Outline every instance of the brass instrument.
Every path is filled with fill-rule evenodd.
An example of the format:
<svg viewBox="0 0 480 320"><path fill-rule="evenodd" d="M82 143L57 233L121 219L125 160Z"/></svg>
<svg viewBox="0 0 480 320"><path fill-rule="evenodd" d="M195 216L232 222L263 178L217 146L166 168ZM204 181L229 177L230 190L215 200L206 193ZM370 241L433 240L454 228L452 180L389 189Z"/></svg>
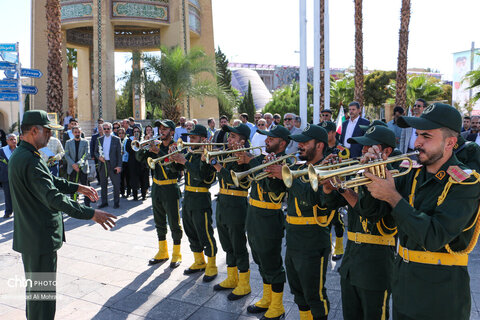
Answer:
<svg viewBox="0 0 480 320"><path fill-rule="evenodd" d="M263 179L268 177L269 173L267 172L262 172L255 176L253 174L269 166L274 164L278 164L290 158L293 159L293 163L289 166L295 165L297 161L295 154L287 154L271 161L262 164L243 172L237 172L231 171L231 176L234 183L237 188L240 184L240 181L246 177L247 177L249 181L259 181Z"/></svg>
<svg viewBox="0 0 480 320"><path fill-rule="evenodd" d="M282 178L286 187L289 188L292 186L294 179L301 177L306 181L308 180L303 177L309 173L309 168L298 170L291 170L287 164L282 167ZM330 170L353 165L360 163L358 160L351 160L342 162L334 164L320 165L314 166L314 168L324 170Z"/></svg>
<svg viewBox="0 0 480 320"><path fill-rule="evenodd" d="M204 155L207 163L209 163L212 158L222 157L233 153L242 152L246 152L257 149L261 149L265 147L266 146L256 146L258 147L253 147L237 149L229 150L209 150L205 149L204 151ZM216 160L220 163L225 163L234 162L239 160L239 158L235 156L231 156L229 157L223 158Z"/></svg>
<svg viewBox="0 0 480 320"><path fill-rule="evenodd" d="M147 163L149 167L153 170L155 169L155 165L158 164L162 166L169 164L166 161L164 161L172 155L178 153L182 151L182 149L178 149L161 157L154 159L150 157L147 158Z"/></svg>
<svg viewBox="0 0 480 320"><path fill-rule="evenodd" d="M180 151L181 150L195 146L204 147L207 149L211 149L215 146L221 146L225 147L228 143L220 143L202 142L198 143L184 142L180 137L177 141L177 147ZM204 151L200 149L198 150L193 150L189 149L189 152L198 154L202 154Z"/></svg>
<svg viewBox="0 0 480 320"><path fill-rule="evenodd" d="M145 140L141 141L135 140L134 139L131 143L132 150L136 152L140 151L142 149L148 150L150 147L154 146L158 146L162 143L161 140L158 140L154 138L153 139Z"/></svg>
<svg viewBox="0 0 480 320"><path fill-rule="evenodd" d="M408 169L402 172L395 170L390 171L394 178L408 174L413 167L413 163L409 156L418 155L418 151L409 153L392 157L385 160L374 160L368 163L353 165L336 169L326 170L320 167L315 168L313 165L309 165L308 171L309 179L313 190L318 191L318 182L335 177L340 178L340 181L333 182L335 187L345 189L365 185L371 183L370 179L364 176L363 172L367 171L371 172L377 176L382 178L386 177L386 164L402 161L408 161L409 165ZM349 180L345 180L346 177L356 175L357 176Z"/></svg>

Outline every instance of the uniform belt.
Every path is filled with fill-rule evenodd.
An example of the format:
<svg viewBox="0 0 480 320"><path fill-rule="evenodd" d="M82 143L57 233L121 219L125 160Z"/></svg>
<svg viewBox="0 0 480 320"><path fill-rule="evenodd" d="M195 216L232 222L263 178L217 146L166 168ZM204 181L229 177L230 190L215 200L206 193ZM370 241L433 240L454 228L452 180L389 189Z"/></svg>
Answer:
<svg viewBox="0 0 480 320"><path fill-rule="evenodd" d="M264 202L250 198L249 203L251 205L255 207L265 209L269 209L276 210L281 209L282 205L281 203Z"/></svg>
<svg viewBox="0 0 480 320"><path fill-rule="evenodd" d="M355 242L356 243L362 243L373 244L389 246L395 246L395 240L393 236L389 237L368 234L358 233L348 231L348 239Z"/></svg>
<svg viewBox="0 0 480 320"><path fill-rule="evenodd" d="M247 191L237 190L233 190L224 188L220 188L220 189L219 193L221 194L235 196L243 197L247 197L248 196L248 192Z"/></svg>
<svg viewBox="0 0 480 320"><path fill-rule="evenodd" d="M153 178L154 183L158 185L166 185L175 184L177 183L177 179L161 180L159 180L155 178Z"/></svg>
<svg viewBox="0 0 480 320"><path fill-rule="evenodd" d="M209 189L205 187L197 187L189 186L185 186L185 190L188 191L198 193L205 193L209 192Z"/></svg>
<svg viewBox="0 0 480 320"><path fill-rule="evenodd" d="M315 217L301 217L291 216L287 215L286 218L287 223L295 225L317 225L317 222L315 221ZM323 223L323 224L327 222L327 217L325 216L321 216L316 218L319 223Z"/></svg>
<svg viewBox="0 0 480 320"><path fill-rule="evenodd" d="M403 247L399 244L398 250L398 254L402 257L405 262L414 262L418 263L436 265L459 266L468 266L468 255L455 255L448 253L438 252L422 251L410 250Z"/></svg>

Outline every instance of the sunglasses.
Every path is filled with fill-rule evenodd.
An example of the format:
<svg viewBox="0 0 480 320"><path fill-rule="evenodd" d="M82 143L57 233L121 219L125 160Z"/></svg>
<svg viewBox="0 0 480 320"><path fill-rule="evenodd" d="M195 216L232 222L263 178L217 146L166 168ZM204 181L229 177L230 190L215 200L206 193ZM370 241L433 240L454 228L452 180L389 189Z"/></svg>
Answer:
<svg viewBox="0 0 480 320"><path fill-rule="evenodd" d="M112 130L108 127L103 128L104 132L106 130L107 131Z"/></svg>
<svg viewBox="0 0 480 320"><path fill-rule="evenodd" d="M293 120L293 118L284 118L284 121L289 121Z"/></svg>
<svg viewBox="0 0 480 320"><path fill-rule="evenodd" d="M265 126L265 124L256 124L259 126Z"/></svg>
<svg viewBox="0 0 480 320"><path fill-rule="evenodd" d="M119 129L119 127L113 127L114 131L116 129Z"/></svg>
<svg viewBox="0 0 480 320"><path fill-rule="evenodd" d="M424 106L416 104L412 107L423 108Z"/></svg>

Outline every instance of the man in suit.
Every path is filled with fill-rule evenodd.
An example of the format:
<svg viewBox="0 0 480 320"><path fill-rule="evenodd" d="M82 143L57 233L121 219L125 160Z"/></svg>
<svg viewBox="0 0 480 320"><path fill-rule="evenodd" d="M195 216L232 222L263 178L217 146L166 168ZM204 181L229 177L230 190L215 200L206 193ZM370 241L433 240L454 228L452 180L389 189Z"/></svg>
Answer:
<svg viewBox="0 0 480 320"><path fill-rule="evenodd" d="M74 127L78 126L78 122L77 119L73 118L70 118L69 123L67 128L69 128L63 134L62 142L62 146L65 147L67 141L74 138L73 131L72 133ZM84 138L84 135L82 131L81 137Z"/></svg>
<svg viewBox="0 0 480 320"><path fill-rule="evenodd" d="M228 133L223 128L229 124L228 119L229 118L225 115L222 115L219 120L220 122L220 130L217 130L214 134L212 141L212 142L217 143L227 143Z"/></svg>
<svg viewBox="0 0 480 320"><path fill-rule="evenodd" d="M303 131L300 129L294 126L294 121L296 117L295 114L291 113L286 113L284 116L284 126L290 131L290 135L297 135L302 133ZM298 142L295 141L291 139L287 147L286 152L287 154L292 153L297 153L298 149Z"/></svg>
<svg viewBox="0 0 480 320"><path fill-rule="evenodd" d="M398 147L403 154L408 152L412 152L414 149L414 145L416 138L416 129L412 127L402 129L401 135L399 147ZM413 116L419 118L427 104L424 99L419 98L415 102L413 109Z"/></svg>
<svg viewBox="0 0 480 320"><path fill-rule="evenodd" d="M362 147L359 145L351 145L348 143L348 139L354 137L363 136L364 132L360 127L360 125L368 126L370 122L367 120L361 117L361 108L359 102L353 101L348 106L350 118L342 123L342 130L340 138L340 143L347 148L349 148L351 157L357 157L361 156L362 152Z"/></svg>
<svg viewBox="0 0 480 320"><path fill-rule="evenodd" d="M7 145L1 148L0 149L0 182L4 191L5 203L5 212L4 217L5 219L9 218L12 214L13 210L12 209L12 201L10 191L8 175L8 162L12 153L16 149L17 143L17 139L15 134L9 134L6 138Z"/></svg>
<svg viewBox="0 0 480 320"><path fill-rule="evenodd" d="M102 124L99 124L96 129L97 133L92 136L90 142L90 154L95 163L96 177L98 181L98 183L100 183L98 165L98 159L95 155L95 150L97 146L98 140L98 138L103 136L103 121L102 119Z"/></svg>
<svg viewBox="0 0 480 320"><path fill-rule="evenodd" d="M82 132L80 127L76 126L71 129L75 138L68 140L65 146L65 156L67 163L67 168L68 180L77 183L84 185L89 185L87 175L88 177L89 169L88 163L89 155L89 148L88 141L81 137ZM87 197L85 197L85 205L90 207L90 199Z"/></svg>
<svg viewBox="0 0 480 320"><path fill-rule="evenodd" d="M103 122L103 128L104 136L99 138L95 151L95 155L99 161L99 176L101 187L101 198L102 202L98 208L103 208L108 206L108 179L109 177L113 185L114 203L113 209L119 208L120 190L120 175L122 167L121 144L120 139L112 134L112 124L109 122Z"/></svg>
<svg viewBox="0 0 480 320"><path fill-rule="evenodd" d="M13 239L13 250L21 253L27 282L26 291L26 319L54 320L56 305L55 297L56 287L57 251L65 240L62 216L63 212L76 219L92 220L102 225L104 229L112 228L115 224L112 218L117 218L106 212L86 207L71 200L66 194L77 192L89 197L94 201L98 198L98 194L92 187L81 185L53 176L50 172L45 161L40 156L39 149L46 146L51 135L51 130L61 130L63 126L54 124L49 120L46 112L42 110L31 110L24 113L21 126L22 140L10 159L9 174L13 208L15 213Z"/></svg>
<svg viewBox="0 0 480 320"><path fill-rule="evenodd" d="M462 137L466 139L465 140L479 143L480 141L477 141L479 129L480 127L480 117L478 116L472 116L471 119L471 124L470 129L461 133Z"/></svg>

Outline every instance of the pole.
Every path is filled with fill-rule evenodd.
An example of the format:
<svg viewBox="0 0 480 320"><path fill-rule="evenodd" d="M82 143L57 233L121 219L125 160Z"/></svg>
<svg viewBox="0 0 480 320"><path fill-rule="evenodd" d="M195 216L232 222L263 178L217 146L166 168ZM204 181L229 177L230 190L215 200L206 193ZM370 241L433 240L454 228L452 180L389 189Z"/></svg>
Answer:
<svg viewBox="0 0 480 320"><path fill-rule="evenodd" d="M473 71L474 67L474 60L475 46L475 42L472 42L471 46L470 63L470 71ZM472 90L470 87L469 92L469 103L471 102L472 96Z"/></svg>
<svg viewBox="0 0 480 320"><path fill-rule="evenodd" d="M22 91L21 72L21 67L19 51L19 42L16 43L17 61L17 75L18 85L19 105L19 112L18 127L19 129L23 118L23 112L24 114L23 106Z"/></svg>
<svg viewBox="0 0 480 320"><path fill-rule="evenodd" d="M324 109L330 109L330 70L329 47L329 0L324 0L325 11L324 28L324 69L325 67L324 74Z"/></svg>
<svg viewBox="0 0 480 320"><path fill-rule="evenodd" d="M314 89L313 118L313 123L316 124L320 122L320 72L321 74L320 65L321 64L320 57L320 47L321 43L320 24L320 16L321 12L320 7L320 0L314 0Z"/></svg>
<svg viewBox="0 0 480 320"><path fill-rule="evenodd" d="M299 21L300 25L300 89L300 106L301 128L305 128L308 120L307 117L307 66L306 62L307 58L307 54L306 49L307 49L306 36L306 0L300 0L300 17Z"/></svg>

